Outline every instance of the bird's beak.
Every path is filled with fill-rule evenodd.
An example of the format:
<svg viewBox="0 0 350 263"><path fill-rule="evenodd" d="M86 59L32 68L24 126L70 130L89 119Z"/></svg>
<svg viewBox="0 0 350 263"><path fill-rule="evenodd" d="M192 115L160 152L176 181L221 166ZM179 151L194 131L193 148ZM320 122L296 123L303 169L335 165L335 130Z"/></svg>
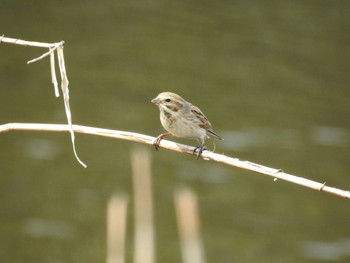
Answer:
<svg viewBox="0 0 350 263"><path fill-rule="evenodd" d="M151 102L156 105L159 105L159 98L157 97L153 99L152 98Z"/></svg>

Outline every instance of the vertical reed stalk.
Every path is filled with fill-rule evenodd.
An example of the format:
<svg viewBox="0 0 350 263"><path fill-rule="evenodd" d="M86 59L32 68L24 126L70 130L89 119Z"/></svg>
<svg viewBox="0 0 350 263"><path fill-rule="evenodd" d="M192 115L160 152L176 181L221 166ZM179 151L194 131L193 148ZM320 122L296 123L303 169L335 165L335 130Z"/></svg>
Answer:
<svg viewBox="0 0 350 263"><path fill-rule="evenodd" d="M134 263L153 263L155 258L154 254L155 249L154 240L153 209L152 198L151 175L151 159L149 151L144 148L135 148L132 152L131 156L133 180L134 198L135 229L135 236L134 259Z"/></svg>
<svg viewBox="0 0 350 263"><path fill-rule="evenodd" d="M127 201L126 197L121 196L113 195L108 202L107 215L107 263L125 263L125 237L127 222Z"/></svg>
<svg viewBox="0 0 350 263"><path fill-rule="evenodd" d="M200 226L198 210L197 199L196 195L190 190L186 188L182 188L175 191L174 195L176 211L177 220L178 224L181 248L183 263L205 263L204 251L202 242L200 234Z"/></svg>

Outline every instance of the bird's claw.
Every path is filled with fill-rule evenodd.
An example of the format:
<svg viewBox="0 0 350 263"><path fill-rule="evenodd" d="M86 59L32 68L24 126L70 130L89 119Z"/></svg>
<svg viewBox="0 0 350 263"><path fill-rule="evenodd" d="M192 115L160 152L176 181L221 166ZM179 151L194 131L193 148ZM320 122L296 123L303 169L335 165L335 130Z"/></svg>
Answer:
<svg viewBox="0 0 350 263"><path fill-rule="evenodd" d="M158 151L159 147L159 145L162 139L167 136L171 135L171 133L169 132L167 133L161 134L154 140L153 144L156 150Z"/></svg>
<svg viewBox="0 0 350 263"><path fill-rule="evenodd" d="M206 150L206 147L202 145L201 145L197 147L193 150L193 155L197 155L197 158L198 160L204 150ZM196 153L197 151L198 149L198 153Z"/></svg>
<svg viewBox="0 0 350 263"><path fill-rule="evenodd" d="M156 150L157 151L158 151L160 142L161 142L162 138L163 137L159 136L154 140L153 144Z"/></svg>

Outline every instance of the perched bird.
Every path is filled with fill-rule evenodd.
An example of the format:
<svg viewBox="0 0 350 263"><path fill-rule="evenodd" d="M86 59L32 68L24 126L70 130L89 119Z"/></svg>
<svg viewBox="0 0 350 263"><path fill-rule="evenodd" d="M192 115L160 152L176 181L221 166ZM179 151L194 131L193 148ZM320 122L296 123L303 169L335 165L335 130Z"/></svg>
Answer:
<svg viewBox="0 0 350 263"><path fill-rule="evenodd" d="M200 109L185 100L177 94L170 92L162 92L155 98L151 102L158 106L160 113L160 120L162 125L167 132L158 136L154 142L154 147L158 150L160 142L166 136L172 135L183 138L196 138L200 145L194 149L193 154L198 150L197 159L205 148L204 145L205 139L211 137L221 140L224 140L212 130L212 125Z"/></svg>

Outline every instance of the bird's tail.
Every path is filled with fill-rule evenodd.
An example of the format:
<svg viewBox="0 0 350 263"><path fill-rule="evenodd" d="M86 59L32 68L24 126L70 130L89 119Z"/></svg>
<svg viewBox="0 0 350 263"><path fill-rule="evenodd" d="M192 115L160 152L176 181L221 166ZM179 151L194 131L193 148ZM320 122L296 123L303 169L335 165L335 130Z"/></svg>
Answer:
<svg viewBox="0 0 350 263"><path fill-rule="evenodd" d="M212 130L208 129L207 131L207 135L210 137L211 137L215 138L219 140L223 140L224 139Z"/></svg>

